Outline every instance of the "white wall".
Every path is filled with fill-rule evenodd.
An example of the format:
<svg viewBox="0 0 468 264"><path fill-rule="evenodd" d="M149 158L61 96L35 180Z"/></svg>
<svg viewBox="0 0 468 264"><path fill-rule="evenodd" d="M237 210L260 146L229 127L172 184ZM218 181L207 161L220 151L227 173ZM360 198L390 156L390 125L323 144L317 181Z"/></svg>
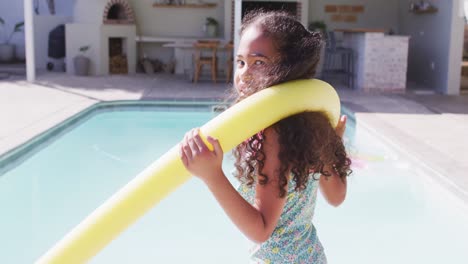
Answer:
<svg viewBox="0 0 468 264"><path fill-rule="evenodd" d="M136 34L134 25L103 25L99 28L101 29L100 35L101 41L101 45L100 50L105 51L100 54L100 59L101 63L100 67L97 72L98 75L109 74L109 37L117 37L124 38L124 46L123 48L127 57L128 69L128 73L131 74L135 73L137 60L136 55Z"/></svg>
<svg viewBox="0 0 468 264"><path fill-rule="evenodd" d="M5 34L10 34L13 29L15 24L19 22L24 20L24 14L23 1L15 0L0 0L0 16L4 19L6 24L5 27L6 30L2 30L0 27L0 42L3 42ZM24 47L24 33L18 33L12 38L11 42L14 44L18 44Z"/></svg>
<svg viewBox="0 0 468 264"><path fill-rule="evenodd" d="M427 87L435 91L442 93L458 94L460 82L460 65L462 57L463 31L463 19L459 15L458 5L456 0L445 0L444 3L440 2L435 2L438 8L438 12L433 14L415 14L408 12L408 6L411 0L400 0L400 9L399 13L400 21L400 31L404 34L411 36L409 52L408 79L414 82Z"/></svg>
<svg viewBox="0 0 468 264"><path fill-rule="evenodd" d="M76 0L75 5L74 3L73 11L74 23L79 23L83 24L87 23L92 24L102 24L103 18L104 10L109 0Z"/></svg>
<svg viewBox="0 0 468 264"><path fill-rule="evenodd" d="M40 15L34 17L35 44L35 61L37 69L46 69L46 65L50 60L48 56L48 49L49 35L50 31L56 27L61 24L65 24L71 21L71 17L61 16Z"/></svg>
<svg viewBox="0 0 468 264"><path fill-rule="evenodd" d="M157 37L204 37L205 34L202 29L207 17L212 17L219 21L219 33L218 37L224 37L225 0L213 0L205 2L217 3L217 6L213 8L190 8L186 7L180 8L152 7L155 0L127 0L133 9L138 27L138 34L143 35ZM75 14L74 23L102 23L102 17L107 0L75 0L73 13ZM197 2L197 0L187 0L187 2Z"/></svg>
<svg viewBox="0 0 468 264"><path fill-rule="evenodd" d="M230 14L231 6L231 0L213 0L205 2L217 3L217 6L213 8L173 8L153 7L154 0L128 0L134 10L137 28L137 35L156 37L176 37L199 38L205 38L205 33L203 27L207 17L213 17L219 22L218 33L218 38L223 38L230 39L230 17L226 18L226 14ZM162 48L161 44L151 43L138 44L139 52L139 56L146 56L153 59L156 58L166 63L174 58L174 48ZM186 0L186 2L197 2L197 0Z"/></svg>
<svg viewBox="0 0 468 264"><path fill-rule="evenodd" d="M441 92L454 94L458 92L459 74L458 61L461 50L463 32L462 25L462 18L458 17L459 0L433 1L440 8L438 13L430 15L415 15L408 12L408 4L414 0L336 0L332 3L328 0L309 0L309 21L324 20L330 28L355 28L360 27L393 29L397 33L411 36L410 42L408 79L419 82ZM220 38L226 34L225 23L230 27L224 8L231 0L210 0L218 3L217 8L156 8L152 7L154 0L129 0L134 10L137 21L137 34L152 36L168 36L203 37L202 27L206 18L210 16L216 18L220 24ZM358 15L358 21L354 23L331 23L329 14L324 12L324 6L327 4L365 5L365 12ZM23 1L17 0L0 0L0 16L6 20L8 33L13 28L14 24L24 19ZM57 15L66 16L73 14L73 8L78 0L56 0L56 9ZM67 51L70 49L75 50L81 45L93 43L80 43L86 42L87 38L76 37L77 44L71 48L67 45ZM24 46L24 35L20 33L15 35L11 42ZM49 14L48 9L44 0L39 0L39 14ZM90 35L92 30L83 29L82 34ZM42 68L44 63L38 60L38 65ZM42 32L36 36L49 35ZM88 52L97 52L95 49ZM39 51L44 49L39 46ZM186 0L193 2L197 0Z"/></svg>
<svg viewBox="0 0 468 264"><path fill-rule="evenodd" d="M23 0L0 0L0 16L5 20L8 33L12 30L14 26L17 22L24 21L24 9ZM71 16L75 0L56 0L55 3L56 14L60 16ZM38 0L39 5L38 8L40 15L48 15L50 14L45 0ZM12 41L13 43L22 45L24 46L24 33L20 33L15 35ZM3 39L3 31L2 33L2 37Z"/></svg>
<svg viewBox="0 0 468 264"><path fill-rule="evenodd" d="M0 42L2 42L5 35L5 33L10 34L12 31L15 24L24 20L24 0L0 0L0 15L5 21L6 32L3 32L0 27ZM39 68L44 68L43 64L44 60L42 54L38 54L38 52L44 52L44 45L45 37L48 37L48 33L52 28L48 25L42 23L39 25L34 25L40 28L35 29L35 35L36 41L35 45L40 47L36 47L36 62ZM71 16L75 0L56 0L55 3L56 15L58 16L56 20L61 20L65 17ZM24 32L14 34L11 42L17 46L17 53L21 54L21 56L24 56ZM38 9L40 15L48 15L50 14L45 0L39 0L38 3L39 4ZM55 18L51 19L55 21Z"/></svg>
<svg viewBox="0 0 468 264"><path fill-rule="evenodd" d="M96 27L96 25L90 24L66 24L66 51L67 57L66 55L67 74L74 74L73 58L80 54L80 47L89 45L91 48L84 54L91 59L90 72L91 75L95 75L99 70L101 66L97 62L96 58L99 58L101 53L100 44L100 27Z"/></svg>
<svg viewBox="0 0 468 264"><path fill-rule="evenodd" d="M447 81L447 87L445 93L448 94L456 95L460 93L461 75L461 68L460 64L462 60L463 51L464 35L464 27L465 25L463 7L463 0L455 0L452 4L451 28L449 52L448 72Z"/></svg>
<svg viewBox="0 0 468 264"><path fill-rule="evenodd" d="M128 71L130 74L135 73L136 65L136 42L135 27L132 25L108 25L82 24L73 23L71 24L66 24L66 33L67 37L66 46L66 56L67 74L74 74L73 58L81 54L79 50L81 46L90 46L90 49L83 54L90 59L90 75L102 75L109 74L109 49L108 47L109 37L120 37L125 38L126 47L125 47L128 63Z"/></svg>
<svg viewBox="0 0 468 264"><path fill-rule="evenodd" d="M55 0L55 15L64 16L65 16L69 17L73 15L73 7L76 1L79 1L77 0ZM38 7L39 15L51 15L48 8L46 1L47 0L39 0L38 2L39 6ZM14 1L22 2L22 0L16 0Z"/></svg>
<svg viewBox="0 0 468 264"><path fill-rule="evenodd" d="M153 7L154 0L129 0L134 10L137 23L137 27L139 31L137 34L141 35L163 37L204 37L203 26L207 17L214 17L219 23L219 33L218 37L224 37L224 12L225 0L212 0L209 2L215 2L219 5L213 8L171 8Z"/></svg>
<svg viewBox="0 0 468 264"><path fill-rule="evenodd" d="M326 23L329 30L340 28L382 28L388 30L392 29L396 32L398 32L398 1L390 0L336 0L332 1L328 0L311 0L309 4L309 21L323 20ZM324 8L327 5L365 5L365 12L357 14L358 18L357 22L353 23L337 22L332 22L330 18L330 13L325 13Z"/></svg>

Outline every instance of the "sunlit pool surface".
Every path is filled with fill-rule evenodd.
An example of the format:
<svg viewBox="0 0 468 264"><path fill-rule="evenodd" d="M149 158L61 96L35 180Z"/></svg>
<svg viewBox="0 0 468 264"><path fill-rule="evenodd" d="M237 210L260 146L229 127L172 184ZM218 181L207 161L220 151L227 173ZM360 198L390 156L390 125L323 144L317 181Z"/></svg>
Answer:
<svg viewBox="0 0 468 264"><path fill-rule="evenodd" d="M216 115L198 108L194 110L176 110L144 111L128 110L107 112L96 114L46 146L16 167L0 176L0 207L2 211L0 219L0 263L32 263L72 228L143 169L177 143L190 128L200 126ZM330 263L468 263L468 217L460 202L435 184L413 163L360 126L350 123L346 135L347 144L354 161L354 172L349 179L348 197L342 206L334 208L326 204L320 195L314 221ZM235 228L203 184L196 179L191 179L129 228L94 258L90 263L247 263L250 243ZM225 170L228 175L232 169L232 161L228 156L225 160Z"/></svg>

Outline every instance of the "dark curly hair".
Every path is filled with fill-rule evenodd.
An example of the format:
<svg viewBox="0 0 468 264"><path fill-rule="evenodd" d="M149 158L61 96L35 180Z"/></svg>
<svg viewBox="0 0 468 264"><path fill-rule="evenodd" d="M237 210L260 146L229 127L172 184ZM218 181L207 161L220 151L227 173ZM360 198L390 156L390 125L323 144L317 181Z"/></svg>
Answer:
<svg viewBox="0 0 468 264"><path fill-rule="evenodd" d="M280 146L278 158L281 162L279 170L279 197L285 197L287 190L289 171L292 175L296 191L303 190L307 185L310 173L314 173L313 179L317 180L316 173L329 177L335 172L342 180L351 173L350 166L351 162L347 155L341 138L337 135L326 114L322 112L303 112L281 120L271 126L278 135L278 142ZM263 77L244 94L238 97L237 102L267 87L292 80L312 78L315 74L316 68L320 58L320 52L323 42L320 33L309 31L292 16L284 12L266 12L258 10L249 13L243 19L240 33L241 37L247 29L254 26L258 27L266 37L271 38L279 55L273 66L268 69ZM264 185L268 183L270 176L263 173L265 154L263 150L263 144L265 140L265 132L261 131L236 147L233 152L238 179L250 186L254 185L256 177L259 184Z"/></svg>

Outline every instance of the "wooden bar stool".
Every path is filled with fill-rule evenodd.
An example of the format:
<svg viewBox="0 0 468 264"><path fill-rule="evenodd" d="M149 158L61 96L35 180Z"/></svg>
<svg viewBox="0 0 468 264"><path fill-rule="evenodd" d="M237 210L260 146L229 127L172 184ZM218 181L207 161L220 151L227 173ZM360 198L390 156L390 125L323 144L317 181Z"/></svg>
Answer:
<svg viewBox="0 0 468 264"><path fill-rule="evenodd" d="M220 41L198 41L194 43L195 53L195 62L194 77L193 81L197 84L203 65L209 65L211 68L211 73L212 79L216 84L217 62L217 49Z"/></svg>
<svg viewBox="0 0 468 264"><path fill-rule="evenodd" d="M354 52L352 48L337 46L336 40L334 32L330 31L331 32L327 32L327 39L325 51L325 58L322 73L323 78L327 79L329 76L336 75L341 75L347 78L347 84L350 88L354 89ZM336 63L336 59L340 55L341 63Z"/></svg>
<svg viewBox="0 0 468 264"><path fill-rule="evenodd" d="M232 41L225 45L226 55L227 53L226 70L226 75L227 77L226 82L228 83L231 81L233 68L233 56L234 58L233 49L233 45Z"/></svg>

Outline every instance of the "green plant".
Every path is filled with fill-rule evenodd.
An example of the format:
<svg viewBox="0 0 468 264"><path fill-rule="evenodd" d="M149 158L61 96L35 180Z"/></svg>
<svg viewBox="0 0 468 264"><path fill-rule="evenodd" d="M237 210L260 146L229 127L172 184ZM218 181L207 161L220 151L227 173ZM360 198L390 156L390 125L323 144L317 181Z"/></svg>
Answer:
<svg viewBox="0 0 468 264"><path fill-rule="evenodd" d="M312 31L318 31L324 33L326 33L327 29L327 26L325 22L321 20L316 20L318 21L313 21L309 23L309 25L308 29Z"/></svg>
<svg viewBox="0 0 468 264"><path fill-rule="evenodd" d="M5 44L10 44L10 42L12 38L15 33L22 32L24 27L24 22L17 22L19 23L15 24L13 31L9 34L6 34L4 41ZM0 24L3 28L4 31L5 29L5 21L4 19L0 17Z"/></svg>
<svg viewBox="0 0 468 264"><path fill-rule="evenodd" d="M215 18L211 17L207 17L206 20L206 25L211 25L218 26L218 22Z"/></svg>

